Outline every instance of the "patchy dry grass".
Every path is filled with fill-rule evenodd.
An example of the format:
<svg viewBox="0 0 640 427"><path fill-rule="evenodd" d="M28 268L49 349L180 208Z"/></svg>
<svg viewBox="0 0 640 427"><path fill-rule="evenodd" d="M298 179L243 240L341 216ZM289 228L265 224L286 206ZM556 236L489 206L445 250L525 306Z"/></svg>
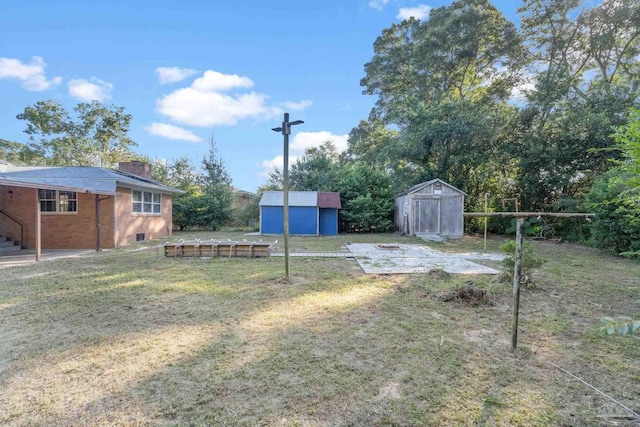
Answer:
<svg viewBox="0 0 640 427"><path fill-rule="evenodd" d="M344 426L465 425L496 426L564 425L569 426L635 425L601 397L547 363L553 361L635 409L640 410L640 342L637 337L604 337L598 330L601 315L640 317L640 264L576 246L536 243L537 253L548 261L535 276L536 286L522 292L520 347L515 357L509 353L510 287L489 276L461 277L439 274L366 276L352 259L292 259L293 284L284 284L282 258L257 259L219 258L211 260L167 259L158 255L151 241L123 250L107 251L93 256L1 270L0 282L0 424L14 426L41 425L191 425ZM292 251L341 251L346 241L418 243L392 234L324 238L292 237ZM475 307L443 301L441 296L471 280L487 292L492 304ZM481 238L429 245L444 251L482 250ZM215 234L216 238L243 239L239 233ZM211 238L211 233L195 233L184 237ZM492 238L490 248L495 250L501 241Z"/></svg>

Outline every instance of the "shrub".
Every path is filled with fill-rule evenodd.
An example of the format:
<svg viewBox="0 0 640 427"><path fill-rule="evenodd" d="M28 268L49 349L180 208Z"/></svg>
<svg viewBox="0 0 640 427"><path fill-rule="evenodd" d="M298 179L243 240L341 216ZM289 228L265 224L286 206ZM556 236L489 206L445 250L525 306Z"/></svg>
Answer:
<svg viewBox="0 0 640 427"><path fill-rule="evenodd" d="M631 318L626 316L620 316L615 318L607 317L603 317L600 321L604 324L600 329L608 335L612 335L616 332L622 336L629 334L633 334L640 329L640 320L635 321Z"/></svg>
<svg viewBox="0 0 640 427"><path fill-rule="evenodd" d="M522 254L522 284L529 284L532 270L541 266L547 261L535 255L535 251L534 246L528 243L523 243ZM501 249L507 256L503 261L503 277L507 280L513 280L513 274L515 263L515 254L516 244L514 240L510 240L501 245Z"/></svg>
<svg viewBox="0 0 640 427"><path fill-rule="evenodd" d="M597 215L591 227L591 241L594 246L611 250L617 253L640 259L640 203L632 197L628 196L629 187L625 183L626 173L619 169L613 169L605 174L601 179L595 181L586 199L589 208Z"/></svg>

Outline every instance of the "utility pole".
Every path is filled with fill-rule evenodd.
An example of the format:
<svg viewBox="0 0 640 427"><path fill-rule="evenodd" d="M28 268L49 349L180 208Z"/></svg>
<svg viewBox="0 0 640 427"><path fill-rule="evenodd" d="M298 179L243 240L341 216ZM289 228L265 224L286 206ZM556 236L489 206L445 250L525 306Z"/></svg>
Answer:
<svg viewBox="0 0 640 427"><path fill-rule="evenodd" d="M288 203L289 181L289 136L291 133L291 126L302 124L304 122L300 120L289 122L289 113L284 113L284 119L281 127L274 128L271 130L278 132L282 132L284 141L283 153L283 208L284 230L285 267L285 279L288 284L290 280L289 240L289 207Z"/></svg>

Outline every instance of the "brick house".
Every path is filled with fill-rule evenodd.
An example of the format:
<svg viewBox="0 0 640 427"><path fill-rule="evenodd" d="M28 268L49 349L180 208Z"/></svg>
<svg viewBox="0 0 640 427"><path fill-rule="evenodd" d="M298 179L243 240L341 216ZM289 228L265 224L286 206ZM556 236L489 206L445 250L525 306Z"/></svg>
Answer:
<svg viewBox="0 0 640 427"><path fill-rule="evenodd" d="M0 235L15 242L17 246L28 249L98 249L125 246L135 241L169 236L172 231L172 196L183 192L150 179L151 170L149 164L140 162L121 162L117 170L95 167L62 167L16 166L0 160Z"/></svg>

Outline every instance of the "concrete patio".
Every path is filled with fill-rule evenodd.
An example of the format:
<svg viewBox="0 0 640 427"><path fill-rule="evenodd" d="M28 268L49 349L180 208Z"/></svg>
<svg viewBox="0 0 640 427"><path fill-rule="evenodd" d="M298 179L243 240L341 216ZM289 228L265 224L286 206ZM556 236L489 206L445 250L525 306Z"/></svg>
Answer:
<svg viewBox="0 0 640 427"><path fill-rule="evenodd" d="M21 250L18 251L7 253L0 256L0 269L5 268L29 265L36 263L35 258L35 250ZM84 249L80 250L67 250L47 249L41 251L41 255L40 262L45 262L65 258L77 258L88 254L95 253L95 250Z"/></svg>
<svg viewBox="0 0 640 427"><path fill-rule="evenodd" d="M382 245L369 243L362 243L358 244L347 244L348 252L325 252L291 253L290 257L354 258L366 274L392 274L427 273L432 270L441 270L453 274L489 274L493 275L500 274L499 270L479 264L473 261L491 261L498 262L504 259L504 255L491 253L476 253L472 252L460 253L446 253L435 250L423 245L407 244ZM284 256L284 253L275 253L271 256Z"/></svg>

